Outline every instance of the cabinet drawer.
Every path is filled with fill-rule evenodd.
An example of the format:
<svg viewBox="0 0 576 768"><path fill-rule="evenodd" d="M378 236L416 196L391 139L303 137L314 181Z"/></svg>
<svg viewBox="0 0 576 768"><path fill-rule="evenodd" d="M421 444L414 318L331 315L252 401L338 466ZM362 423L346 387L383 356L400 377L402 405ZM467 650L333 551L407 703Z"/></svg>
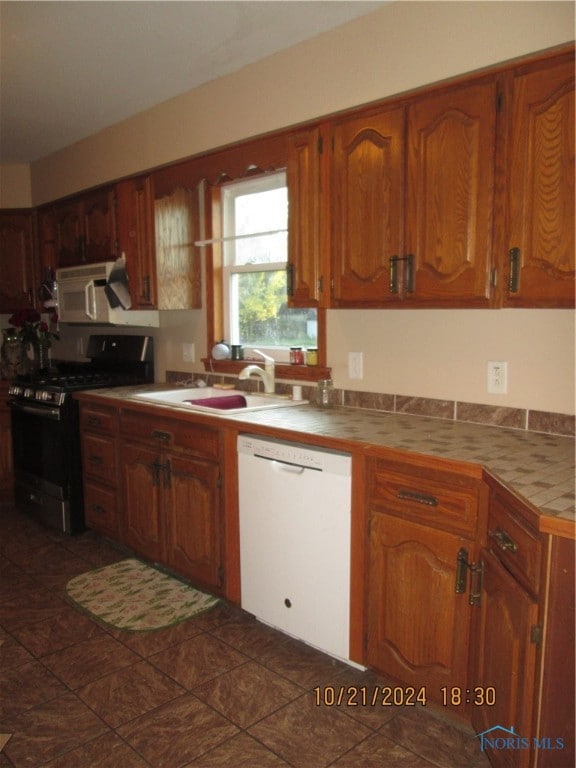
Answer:
<svg viewBox="0 0 576 768"><path fill-rule="evenodd" d="M387 470L385 462L374 462L368 485L368 502L371 509L388 513L419 523L473 538L476 536L478 508L478 488L452 485L442 481L410 474L405 474Z"/></svg>
<svg viewBox="0 0 576 768"><path fill-rule="evenodd" d="M118 529L117 506L117 495L116 491L102 487L88 481L84 488L85 520L88 527L104 533L116 534Z"/></svg>
<svg viewBox="0 0 576 768"><path fill-rule="evenodd" d="M118 414L116 409L103 406L98 406L81 404L80 411L80 424L82 431L86 430L104 432L108 434L117 434L118 430Z"/></svg>
<svg viewBox="0 0 576 768"><path fill-rule="evenodd" d="M156 444L161 447L186 449L188 453L207 458L219 458L219 432L215 429L191 423L160 419L136 412L126 411L121 414L121 431L124 436L133 439L139 439Z"/></svg>
<svg viewBox="0 0 576 768"><path fill-rule="evenodd" d="M83 435L82 440L82 450L83 466L85 475L115 485L117 480L116 444L114 440L103 436L89 433Z"/></svg>
<svg viewBox="0 0 576 768"><path fill-rule="evenodd" d="M488 520L488 546L512 574L527 588L537 595L540 589L543 552L543 546L538 532L533 529L518 515L514 514L510 504L497 493L493 492L491 496Z"/></svg>

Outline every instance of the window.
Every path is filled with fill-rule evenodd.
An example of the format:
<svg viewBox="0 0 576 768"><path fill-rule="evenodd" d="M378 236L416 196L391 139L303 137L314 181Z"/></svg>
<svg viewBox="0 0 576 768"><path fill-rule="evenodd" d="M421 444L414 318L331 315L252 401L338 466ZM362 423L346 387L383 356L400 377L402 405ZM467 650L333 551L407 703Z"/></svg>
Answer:
<svg viewBox="0 0 576 768"><path fill-rule="evenodd" d="M222 213L224 330L226 337L231 343L265 350L280 362L288 361L290 346L317 347L317 314L315 309L293 309L288 307L287 296L288 195L285 172L279 172L223 185L221 189L221 209Z"/></svg>

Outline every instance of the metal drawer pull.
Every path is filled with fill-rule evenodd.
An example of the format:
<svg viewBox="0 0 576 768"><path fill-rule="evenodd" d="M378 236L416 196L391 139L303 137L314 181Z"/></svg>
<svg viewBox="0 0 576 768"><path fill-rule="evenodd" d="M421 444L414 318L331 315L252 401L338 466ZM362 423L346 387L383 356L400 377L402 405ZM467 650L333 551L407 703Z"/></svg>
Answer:
<svg viewBox="0 0 576 768"><path fill-rule="evenodd" d="M171 437L170 433L158 430L154 430L152 433L153 438L161 441L166 442L170 441Z"/></svg>
<svg viewBox="0 0 576 768"><path fill-rule="evenodd" d="M398 499L414 501L421 504L429 506L438 506L439 500L435 496L416 491L413 491L405 489L401 489L397 495Z"/></svg>
<svg viewBox="0 0 576 768"><path fill-rule="evenodd" d="M495 540L499 548L504 551L517 552L517 544L506 532L499 528L498 527L495 531L489 530L488 535Z"/></svg>
<svg viewBox="0 0 576 768"><path fill-rule="evenodd" d="M89 416L87 419L87 423L91 426L100 426L102 422L100 418L96 416Z"/></svg>
<svg viewBox="0 0 576 768"><path fill-rule="evenodd" d="M101 456L95 455L90 455L89 457L89 461L91 464L100 466L103 464L103 460Z"/></svg>

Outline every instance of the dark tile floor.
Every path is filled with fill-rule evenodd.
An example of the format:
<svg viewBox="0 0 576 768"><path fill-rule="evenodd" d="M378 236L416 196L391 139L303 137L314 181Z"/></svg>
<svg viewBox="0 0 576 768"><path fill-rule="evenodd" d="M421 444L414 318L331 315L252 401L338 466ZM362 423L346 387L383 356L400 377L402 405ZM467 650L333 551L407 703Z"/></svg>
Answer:
<svg viewBox="0 0 576 768"><path fill-rule="evenodd" d="M369 691L385 682L370 672L363 673L265 626L233 606L222 603L208 613L167 630L137 634L106 629L73 608L64 598L64 585L73 576L124 558L126 554L90 532L71 539L49 532L5 506L0 509L0 768L11 766L34 768L214 768L218 766L257 768L325 768L485 768L488 764L471 729L449 721L431 708L330 705L330 692L366 685ZM317 705L315 688L322 690L323 704Z"/></svg>

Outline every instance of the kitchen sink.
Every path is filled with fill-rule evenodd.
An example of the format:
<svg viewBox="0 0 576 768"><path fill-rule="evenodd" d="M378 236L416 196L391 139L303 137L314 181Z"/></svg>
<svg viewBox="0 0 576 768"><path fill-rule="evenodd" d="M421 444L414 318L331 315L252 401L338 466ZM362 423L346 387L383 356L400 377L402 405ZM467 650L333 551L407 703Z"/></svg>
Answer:
<svg viewBox="0 0 576 768"><path fill-rule="evenodd" d="M181 388L152 392L146 392L133 395L134 398L145 401L223 416L229 414L244 413L307 404L306 400L293 400L286 396L276 394L250 393L235 389L223 389L212 387L202 388Z"/></svg>

